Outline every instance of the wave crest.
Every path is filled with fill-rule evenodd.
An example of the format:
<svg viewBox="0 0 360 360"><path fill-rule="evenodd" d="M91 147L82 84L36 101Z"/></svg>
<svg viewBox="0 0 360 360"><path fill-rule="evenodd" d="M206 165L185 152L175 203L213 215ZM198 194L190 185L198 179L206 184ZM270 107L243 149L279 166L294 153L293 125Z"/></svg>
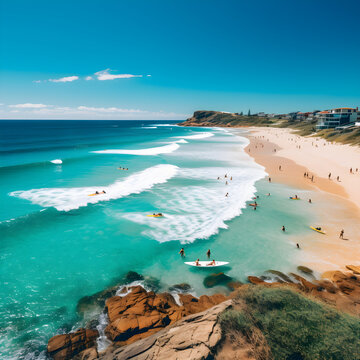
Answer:
<svg viewBox="0 0 360 360"><path fill-rule="evenodd" d="M92 151L93 153L108 154L119 154L138 155L145 155L145 156L162 154L167 153L171 153L177 150L177 149L181 146L176 143L171 143L171 144L153 148L134 150L128 149L116 149L108 150Z"/></svg>
<svg viewBox="0 0 360 360"><path fill-rule="evenodd" d="M176 174L178 167L173 165L165 164L161 164L149 168L129 176L124 180L116 182L110 185L101 187L97 186L91 187L61 188L49 188L35 189L24 191L16 191L9 194L11 196L17 197L28 200L35 204L45 207L53 207L60 211L67 211L75 209L102 201L106 201L121 198L133 194L138 194L153 187L154 185L166 182ZM88 196L96 191L102 192L104 189L107 194L100 194L96 196Z"/></svg>

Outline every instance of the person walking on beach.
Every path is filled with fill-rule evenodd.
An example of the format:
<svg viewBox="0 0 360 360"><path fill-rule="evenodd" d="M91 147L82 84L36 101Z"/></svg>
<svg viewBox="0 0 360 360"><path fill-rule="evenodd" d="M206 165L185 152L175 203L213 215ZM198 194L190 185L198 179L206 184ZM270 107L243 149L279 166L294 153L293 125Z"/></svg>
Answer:
<svg viewBox="0 0 360 360"><path fill-rule="evenodd" d="M208 258L210 258L211 252L209 248L206 254Z"/></svg>
<svg viewBox="0 0 360 360"><path fill-rule="evenodd" d="M300 247L298 243L296 245L299 250L300 248Z"/></svg>
<svg viewBox="0 0 360 360"><path fill-rule="evenodd" d="M271 182L271 177L269 177L268 181Z"/></svg>
<svg viewBox="0 0 360 360"><path fill-rule="evenodd" d="M314 176L312 174L311 180L313 183Z"/></svg>
<svg viewBox="0 0 360 360"><path fill-rule="evenodd" d="M284 227L283 225L281 230L284 232L285 232L285 225Z"/></svg>
<svg viewBox="0 0 360 360"><path fill-rule="evenodd" d="M344 236L344 229L342 229L339 236L340 239L344 239L343 234Z"/></svg>
<svg viewBox="0 0 360 360"><path fill-rule="evenodd" d="M340 179L338 175L337 177L337 181L340 181Z"/></svg>
<svg viewBox="0 0 360 360"><path fill-rule="evenodd" d="M178 253L182 256L180 257L185 257L185 253L184 248L181 248L180 252Z"/></svg>
<svg viewBox="0 0 360 360"><path fill-rule="evenodd" d="M329 181L331 178L331 171L328 176Z"/></svg>
<svg viewBox="0 0 360 360"><path fill-rule="evenodd" d="M311 203L312 203L312 200L309 198L308 202Z"/></svg>
<svg viewBox="0 0 360 360"><path fill-rule="evenodd" d="M282 167L281 169L281 165L279 165L279 171L281 171Z"/></svg>

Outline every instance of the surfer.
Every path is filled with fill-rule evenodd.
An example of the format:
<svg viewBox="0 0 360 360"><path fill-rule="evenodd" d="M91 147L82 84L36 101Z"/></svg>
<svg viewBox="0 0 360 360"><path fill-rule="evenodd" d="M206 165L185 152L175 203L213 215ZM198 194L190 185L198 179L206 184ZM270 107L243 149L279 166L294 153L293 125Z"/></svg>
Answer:
<svg viewBox="0 0 360 360"><path fill-rule="evenodd" d="M200 266L200 263L198 258L195 262L196 267L197 266Z"/></svg>
<svg viewBox="0 0 360 360"><path fill-rule="evenodd" d="M181 248L180 252L179 250L179 254L182 256L180 257L185 257L185 253L184 248Z"/></svg>
<svg viewBox="0 0 360 360"><path fill-rule="evenodd" d="M97 195L100 193L97 191L94 193Z"/></svg>
<svg viewBox="0 0 360 360"><path fill-rule="evenodd" d="M321 227L316 227L316 230L321 231Z"/></svg>
<svg viewBox="0 0 360 360"><path fill-rule="evenodd" d="M227 196L230 194L226 193L225 197L229 197Z"/></svg>
<svg viewBox="0 0 360 360"><path fill-rule="evenodd" d="M209 248L206 254L208 258L210 258L211 252Z"/></svg>
<svg viewBox="0 0 360 360"><path fill-rule="evenodd" d="M267 196L270 196L272 194L268 193Z"/></svg>
<svg viewBox="0 0 360 360"><path fill-rule="evenodd" d="M206 265L208 266L215 266L216 264L216 263L214 259L208 264Z"/></svg>

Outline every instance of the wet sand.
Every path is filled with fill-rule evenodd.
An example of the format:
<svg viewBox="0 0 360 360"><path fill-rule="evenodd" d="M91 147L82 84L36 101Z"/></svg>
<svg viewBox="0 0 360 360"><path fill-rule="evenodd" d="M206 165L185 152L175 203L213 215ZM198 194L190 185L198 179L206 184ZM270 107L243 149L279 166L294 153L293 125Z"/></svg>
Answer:
<svg viewBox="0 0 360 360"><path fill-rule="evenodd" d="M304 264L320 272L334 269L341 269L346 265L351 264L360 265L360 171L356 172L356 166L360 169L360 148L346 145L332 144L315 138L301 137L290 133L288 129L266 128L251 128L248 137L251 143L245 148L246 152L254 158L256 162L264 166L272 182L285 184L301 190L312 190L311 195L312 204L308 203L308 198L302 199L317 213L313 224L306 224L306 226L320 226L326 231L326 235L319 234L309 229L309 235L298 239L301 249L299 260ZM339 234L342 229L345 229L344 240L339 238ZM332 172L331 180L328 179L328 172ZM353 175L349 170L353 165ZM283 194L287 197L296 194ZM340 175L340 181L335 180ZM310 176L303 176L306 172Z"/></svg>

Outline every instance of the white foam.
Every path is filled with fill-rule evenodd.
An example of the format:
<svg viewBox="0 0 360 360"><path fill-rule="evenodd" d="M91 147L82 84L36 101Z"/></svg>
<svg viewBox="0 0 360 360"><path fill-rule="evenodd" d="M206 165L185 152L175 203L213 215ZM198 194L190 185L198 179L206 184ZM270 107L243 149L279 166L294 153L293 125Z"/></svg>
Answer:
<svg viewBox="0 0 360 360"><path fill-rule="evenodd" d="M176 136L175 138L191 139L194 140L198 139L202 139L214 136L214 134L209 132L205 133L201 133L192 135L184 136Z"/></svg>
<svg viewBox="0 0 360 360"><path fill-rule="evenodd" d="M175 143L187 143L189 142L184 139L179 140L175 141Z"/></svg>
<svg viewBox="0 0 360 360"><path fill-rule="evenodd" d="M214 181L204 186L168 187L157 191L157 200L155 204L156 209L165 214L165 217L156 221L142 213L128 214L122 215L128 220L147 225L148 229L142 233L161 242L173 240L178 240L183 243L192 242L196 239L207 238L222 229L228 228L225 222L241 214L246 202L252 198L256 191L254 183L265 175L264 169L257 165L244 168L237 167L227 168L181 169L178 173L178 177L183 178ZM224 185L226 180L216 180L218 175L228 173L228 185ZM234 180L230 181L229 176L232 176ZM228 191L229 197L224 196Z"/></svg>
<svg viewBox="0 0 360 360"><path fill-rule="evenodd" d="M49 161L54 164L62 164L62 160L60 159L56 159Z"/></svg>
<svg viewBox="0 0 360 360"><path fill-rule="evenodd" d="M9 194L9 195L28 200L35 204L45 207L53 207L60 211L67 211L81 207L91 203L95 203L108 200L121 198L133 194L137 194L152 188L156 184L164 183L175 175L178 169L177 165L161 164L149 168L129 176L124 180L117 181L111 185L103 186L67 188L49 188L35 189L24 191L16 191ZM94 196L88 196L96 191L101 192L105 190L107 194L101 194Z"/></svg>
<svg viewBox="0 0 360 360"><path fill-rule="evenodd" d="M158 127L156 126L144 126L141 128L146 129L155 129Z"/></svg>
<svg viewBox="0 0 360 360"><path fill-rule="evenodd" d="M170 144L159 147L150 148L146 149L133 150L129 149L117 149L107 150L93 151L93 153L110 154L118 154L139 155L145 155L145 156L162 154L167 153L171 153L177 150L177 149L181 146L176 143L175 142Z"/></svg>

